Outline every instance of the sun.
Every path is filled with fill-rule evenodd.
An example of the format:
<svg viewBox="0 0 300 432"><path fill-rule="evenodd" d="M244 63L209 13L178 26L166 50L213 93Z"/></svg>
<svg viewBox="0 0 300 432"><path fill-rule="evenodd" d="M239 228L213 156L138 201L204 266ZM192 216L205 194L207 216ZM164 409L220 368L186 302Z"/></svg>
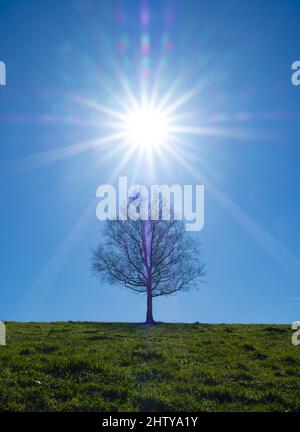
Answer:
<svg viewBox="0 0 300 432"><path fill-rule="evenodd" d="M168 117L158 108L144 105L130 110L122 122L121 127L128 142L143 149L156 148L162 145L168 137Z"/></svg>
<svg viewBox="0 0 300 432"><path fill-rule="evenodd" d="M191 149L194 150L194 143L190 141L189 136L220 135L213 125L204 126L202 119L200 124L194 123L197 114L192 107L188 107L188 102L196 96L202 87L202 81L182 92L182 76L161 89L160 74L153 83L140 83L138 92L121 70L117 70L117 87L103 86L108 103L102 103L96 94L93 98L83 96L79 94L72 94L72 99L83 107L88 108L93 120L87 124L95 125L101 133L94 139L85 143L79 143L65 150L48 156L52 158L57 158L79 153L86 150L98 148L101 152L105 152L105 160L111 159L116 156L121 156L120 161L112 175L134 162L135 175L145 169L152 174L161 163L169 172L170 168L169 160L179 158L190 157Z"/></svg>

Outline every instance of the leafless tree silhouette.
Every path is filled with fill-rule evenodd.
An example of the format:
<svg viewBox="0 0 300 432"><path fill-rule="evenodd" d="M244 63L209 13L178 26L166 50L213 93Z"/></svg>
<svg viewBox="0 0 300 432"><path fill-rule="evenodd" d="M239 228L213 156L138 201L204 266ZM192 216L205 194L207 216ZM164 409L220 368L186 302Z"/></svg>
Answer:
<svg viewBox="0 0 300 432"><path fill-rule="evenodd" d="M186 291L197 285L204 275L204 266L200 258L200 246L190 233L186 232L184 222L176 220L127 220L106 221L103 231L103 240L93 253L92 260L92 270L94 274L99 275L105 280L111 283L119 283L137 293L145 293L147 297L147 305L146 324L154 323L152 306L154 297L171 295L181 291Z"/></svg>

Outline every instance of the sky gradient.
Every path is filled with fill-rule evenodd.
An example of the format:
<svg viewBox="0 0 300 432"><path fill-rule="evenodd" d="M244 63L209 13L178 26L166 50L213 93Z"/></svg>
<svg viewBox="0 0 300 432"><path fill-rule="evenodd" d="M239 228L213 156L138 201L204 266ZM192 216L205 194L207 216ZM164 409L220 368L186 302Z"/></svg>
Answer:
<svg viewBox="0 0 300 432"><path fill-rule="evenodd" d="M120 175L143 184L154 178L158 184L205 184L205 227L198 235L207 272L205 282L196 290L171 297L154 300L154 319L168 322L289 323L300 319L300 144L300 88L291 84L291 64L299 59L300 10L299 1L198 1L138 1L0 0L0 60L5 62L7 70L7 85L0 88L0 127L1 225L0 248L0 320L37 321L143 321L145 317L145 298L123 288L106 284L91 276L90 265L91 250L100 240L101 224L96 217L96 189L107 181L115 185ZM142 87L152 89L156 81L158 100L172 88L172 104L186 96L176 115L186 114L186 133L179 131L179 141L158 157L154 153L152 164L113 140L98 146L88 143L108 135L109 113L96 109L104 106L122 112L122 102L118 107L114 95L118 95L127 105L125 86L138 98Z"/></svg>

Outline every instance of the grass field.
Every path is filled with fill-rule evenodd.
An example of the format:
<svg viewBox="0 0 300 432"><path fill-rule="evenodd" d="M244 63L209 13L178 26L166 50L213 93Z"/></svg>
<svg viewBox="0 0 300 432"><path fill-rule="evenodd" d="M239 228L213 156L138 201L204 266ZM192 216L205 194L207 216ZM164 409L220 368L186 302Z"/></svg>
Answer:
<svg viewBox="0 0 300 432"><path fill-rule="evenodd" d="M287 326L249 325L160 324L150 328L137 324L71 323L24 323L7 323L7 345L0 347L0 411L247 411L300 411L300 346L293 346L291 342L292 330Z"/></svg>

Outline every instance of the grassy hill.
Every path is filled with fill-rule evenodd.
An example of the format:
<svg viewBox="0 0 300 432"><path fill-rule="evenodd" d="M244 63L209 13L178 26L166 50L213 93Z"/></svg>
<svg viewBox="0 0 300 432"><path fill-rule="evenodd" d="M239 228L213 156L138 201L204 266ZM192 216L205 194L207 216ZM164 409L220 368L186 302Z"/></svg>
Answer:
<svg viewBox="0 0 300 432"><path fill-rule="evenodd" d="M293 346L291 342L291 330L289 326L249 325L159 324L150 329L140 324L68 323L31 323L25 324L7 323L7 346L0 347L0 411L165 411L300 411L300 346Z"/></svg>

